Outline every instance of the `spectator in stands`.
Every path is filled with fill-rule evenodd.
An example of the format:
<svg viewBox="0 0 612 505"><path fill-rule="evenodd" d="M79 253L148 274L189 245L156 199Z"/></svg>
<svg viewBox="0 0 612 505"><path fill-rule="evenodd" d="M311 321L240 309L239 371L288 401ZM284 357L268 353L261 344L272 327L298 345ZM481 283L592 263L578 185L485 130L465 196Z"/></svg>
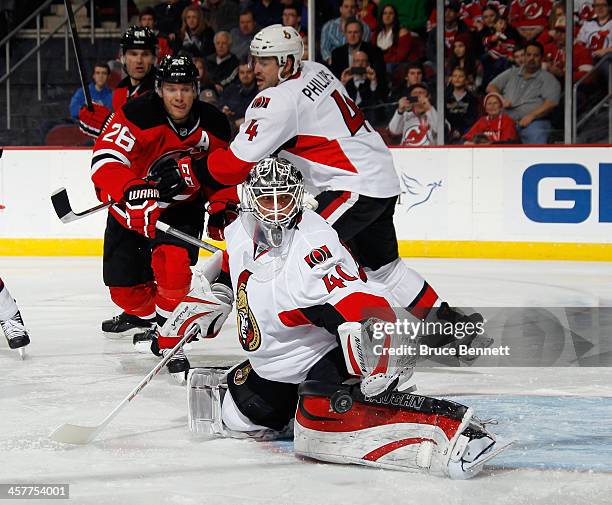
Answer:
<svg viewBox="0 0 612 505"><path fill-rule="evenodd" d="M424 35L429 13L428 4L428 0L380 0L378 7L380 11L387 5L392 5L397 9L400 25L408 30L422 34Z"/></svg>
<svg viewBox="0 0 612 505"><path fill-rule="evenodd" d="M343 72L348 68L353 67L353 59L355 52L362 51L367 54L370 64L375 71L378 78L378 84L383 90L387 90L387 83L385 66L383 52L378 47L363 41L363 24L355 18L349 18L345 24L345 36L347 43L333 50L331 60L331 71L340 79Z"/></svg>
<svg viewBox="0 0 612 505"><path fill-rule="evenodd" d="M554 4L548 19L548 23L546 29L537 37L537 41L544 47L550 43L554 43L555 28L556 26L557 20L561 17L565 18L565 4L559 1Z"/></svg>
<svg viewBox="0 0 612 505"><path fill-rule="evenodd" d="M182 17L182 23L176 45L176 52L183 50L196 57L206 57L212 54L215 50L213 41L214 37L214 32L206 23L202 9L196 5L190 5L183 10Z"/></svg>
<svg viewBox="0 0 612 505"><path fill-rule="evenodd" d="M235 54L238 59L241 60L249 55L249 49L251 41L256 33L259 31L259 27L256 25L254 16L252 11L246 10L240 14L238 27L232 29L230 33L232 40L232 53Z"/></svg>
<svg viewBox="0 0 612 505"><path fill-rule="evenodd" d="M239 15L239 7L237 3L231 0L205 0L204 7L207 21L215 33L221 31L230 31L237 26L237 22Z"/></svg>
<svg viewBox="0 0 612 505"><path fill-rule="evenodd" d="M252 10L257 24L262 28L275 24L280 24L282 20L282 12L283 8L281 4L278 0L254 0L251 5Z"/></svg>
<svg viewBox="0 0 612 505"><path fill-rule="evenodd" d="M525 62L523 66L510 68L499 75L487 86L487 93L495 92L503 95L503 104L508 113L517 124L522 142L526 144L547 144L551 126L549 115L559 102L560 94L560 84L552 74L541 68L542 64L543 50L542 46L536 42L529 42L525 48Z"/></svg>
<svg viewBox="0 0 612 505"><path fill-rule="evenodd" d="M526 41L535 40L545 29L548 23L548 18L551 12L553 4L552 0L513 0L509 7L508 21L519 33Z"/></svg>
<svg viewBox="0 0 612 505"><path fill-rule="evenodd" d="M372 35L371 43L377 46L383 51L384 59L388 72L392 72L398 64L408 61L415 61L421 55L417 54L411 54L412 42L412 36L409 30L400 26L396 8L392 5L386 5L382 10L375 32Z"/></svg>
<svg viewBox="0 0 612 505"><path fill-rule="evenodd" d="M110 68L106 62L97 62L94 66L92 77L92 81L88 85L89 91L93 102L105 106L107 109L112 110L112 92L106 84L110 74ZM71 117L78 121L79 113L80 109L85 105L86 101L83 89L79 88L74 94L71 99L69 108Z"/></svg>
<svg viewBox="0 0 612 505"><path fill-rule="evenodd" d="M391 94L391 101L397 101L404 96L409 96L409 89L415 84L420 84L424 82L423 78L424 74L422 65L419 63L410 63L406 68L403 81L400 86L395 89Z"/></svg>
<svg viewBox="0 0 612 505"><path fill-rule="evenodd" d="M183 10L190 4L190 0L165 0L164 2L157 4L154 8L155 15L157 22L157 26L160 33L171 41L174 41L181 26L182 19L181 18Z"/></svg>
<svg viewBox="0 0 612 505"><path fill-rule="evenodd" d="M372 34L377 28L378 24L377 15L378 9L377 5L381 0L372 1L374 0L357 0L357 8L356 17L369 27Z"/></svg>
<svg viewBox="0 0 612 505"><path fill-rule="evenodd" d="M301 26L301 9L299 5L292 3L284 6L282 16L282 22L283 26L291 26L305 39L306 35Z"/></svg>
<svg viewBox="0 0 612 505"><path fill-rule="evenodd" d="M457 67L452 71L450 84L446 90L445 105L445 117L450 126L450 143L458 143L463 136L477 120L479 105L478 100L467 88L467 79L465 69Z"/></svg>
<svg viewBox="0 0 612 505"><path fill-rule="evenodd" d="M484 144L515 143L519 142L514 120L503 111L503 100L502 96L496 93L489 93L484 100L485 115L480 118L464 136L465 140L465 144Z"/></svg>
<svg viewBox="0 0 612 505"><path fill-rule="evenodd" d="M513 53L520 40L520 36L516 30L510 26L505 18L499 17L495 24L495 31L490 35L486 36L482 38L484 53L482 57L482 61L484 72L484 84L485 86L496 76L512 66L512 61Z"/></svg>
<svg viewBox="0 0 612 505"><path fill-rule="evenodd" d="M371 107L382 104L386 94L385 90L380 87L376 71L370 66L368 55L362 51L356 51L353 56L352 66L344 70L341 75L340 80L345 87L350 97L366 114L366 118L373 124L378 124L379 120L382 116L382 112L379 114L377 109L371 109Z"/></svg>
<svg viewBox="0 0 612 505"><path fill-rule="evenodd" d="M156 55L159 62L166 56L173 54L168 38L160 34L156 27L156 15L154 9L151 7L146 7L140 12L139 19L139 23L141 27L149 27L157 37L157 47L158 47Z"/></svg>
<svg viewBox="0 0 612 505"><path fill-rule="evenodd" d="M453 46L454 39L460 34L470 34L468 27L459 17L461 3L455 0L451 0L446 3L444 11L444 29L445 59L450 57ZM427 42L427 57L431 62L436 62L436 29L429 30Z"/></svg>
<svg viewBox="0 0 612 505"><path fill-rule="evenodd" d="M612 21L610 13L609 0L593 0L593 7L595 14L595 18L584 23L578 34L577 40L585 45L590 51L593 59L597 60L608 54L612 51Z"/></svg>
<svg viewBox="0 0 612 505"><path fill-rule="evenodd" d="M415 84L410 88L408 96L400 98L397 109L392 118L388 126L390 133L402 136L401 145L408 146L420 146L436 144L438 134L437 129L438 114L429 99L429 92L427 86L423 84Z"/></svg>
<svg viewBox="0 0 612 505"><path fill-rule="evenodd" d="M517 45L513 53L513 65L519 67L523 66L525 62L525 47L521 45Z"/></svg>
<svg viewBox="0 0 612 505"><path fill-rule="evenodd" d="M488 36L493 35L496 31L496 26L497 20L501 17L498 8L492 4L487 4L482 10L482 17L479 19L475 19L473 23L474 34L479 43L479 48L484 48L484 43L483 39Z"/></svg>
<svg viewBox="0 0 612 505"><path fill-rule="evenodd" d="M559 17L556 22L553 42L544 46L544 59L543 67L563 82L565 74L565 49L566 17ZM591 54L584 44L580 43L575 43L573 47L572 69L573 79L574 82L588 73L593 67L593 60Z"/></svg>
<svg viewBox="0 0 612 505"><path fill-rule="evenodd" d="M254 72L245 57L240 63L238 70L238 81L232 83L225 88L219 99L219 106L223 113L227 115L228 119L235 128L239 128L244 121L245 112L252 100L254 99L258 92L256 85Z"/></svg>
<svg viewBox="0 0 612 505"><path fill-rule="evenodd" d="M213 92L216 98L217 92L215 86L208 73L207 67L204 59L200 57L193 57L192 59L198 71L198 78L200 89L200 96L205 92L203 91L209 90Z"/></svg>
<svg viewBox="0 0 612 505"><path fill-rule="evenodd" d="M483 67L479 60L475 58L474 53L471 47L472 38L467 34L458 34L453 41L453 50L450 57L447 61L447 74L450 79L450 75L455 68L459 67L464 70L467 80L467 88L474 93L481 85L483 78Z"/></svg>
<svg viewBox="0 0 612 505"><path fill-rule="evenodd" d="M231 53L232 40L230 34L226 31L220 31L215 34L214 38L215 54L210 55L206 60L206 65L211 79L215 84L215 88L220 95L224 88L231 83L235 79L238 72L238 67L239 61L235 55Z"/></svg>
<svg viewBox="0 0 612 505"><path fill-rule="evenodd" d="M327 64L331 64L332 51L346 44L347 40L345 35L346 29L346 23L349 19L354 21L356 13L356 0L342 0L340 7L340 17L331 20L324 24L321 33L321 42L320 47L322 58ZM361 26L362 40L370 40L370 28L365 24L358 21Z"/></svg>

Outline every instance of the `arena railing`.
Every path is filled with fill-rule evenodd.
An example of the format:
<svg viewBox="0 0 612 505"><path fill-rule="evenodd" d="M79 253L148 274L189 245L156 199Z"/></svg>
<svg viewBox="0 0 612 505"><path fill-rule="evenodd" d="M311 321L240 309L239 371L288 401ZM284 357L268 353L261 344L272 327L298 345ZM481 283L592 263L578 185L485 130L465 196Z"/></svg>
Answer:
<svg viewBox="0 0 612 505"><path fill-rule="evenodd" d="M65 51L65 69L69 71L69 24L67 11L64 21L51 30L45 38L41 40L41 14L47 10L54 0L47 0L27 17L5 37L0 42L0 52L3 45L5 49L5 74L0 77L0 85L5 82L6 90L6 129L11 130L11 89L10 76L16 72L32 55L36 54L37 66L37 95L38 101L42 101L41 62L40 52L41 48L59 31L64 27ZM11 65L11 41L18 36L19 32L33 20L36 17L36 45L29 51L17 62ZM94 18L94 0L84 0L73 8L75 13L86 6L89 2L91 15L90 26L90 33L92 45L95 41Z"/></svg>

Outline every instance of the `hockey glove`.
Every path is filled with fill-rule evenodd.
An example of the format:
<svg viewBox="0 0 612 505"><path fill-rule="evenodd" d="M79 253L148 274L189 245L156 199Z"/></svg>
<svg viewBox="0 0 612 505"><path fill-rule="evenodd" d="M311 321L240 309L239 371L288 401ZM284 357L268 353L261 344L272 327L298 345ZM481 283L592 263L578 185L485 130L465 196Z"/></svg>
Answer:
<svg viewBox="0 0 612 505"><path fill-rule="evenodd" d="M208 209L209 214L207 226L207 234L210 239L217 240L224 240L224 231L225 227L232 223L238 216L238 206L236 202L230 201L225 202L211 202Z"/></svg>
<svg viewBox="0 0 612 505"><path fill-rule="evenodd" d="M164 160L152 168L150 172L150 177L157 182L157 187L159 190L161 199L166 201L177 200L184 200L199 190L200 185L193 172L191 158L187 156L176 160L171 158Z"/></svg>
<svg viewBox="0 0 612 505"><path fill-rule="evenodd" d="M87 106L82 107L79 112L79 127L82 132L94 138L98 137L102 130L103 130L107 120L111 116L111 111L105 106L93 103L93 111L88 110Z"/></svg>
<svg viewBox="0 0 612 505"><path fill-rule="evenodd" d="M155 238L156 230L155 225L161 213L158 203L159 199L159 191L153 183L140 179L134 179L127 184L124 190L124 198L126 207L127 221L128 228L137 232L148 238Z"/></svg>

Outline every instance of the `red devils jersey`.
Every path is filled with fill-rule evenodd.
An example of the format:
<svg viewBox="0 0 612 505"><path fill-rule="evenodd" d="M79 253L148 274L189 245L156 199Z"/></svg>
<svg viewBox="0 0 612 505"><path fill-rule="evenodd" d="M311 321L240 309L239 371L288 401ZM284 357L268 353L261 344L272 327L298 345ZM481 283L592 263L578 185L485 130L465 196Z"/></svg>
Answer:
<svg viewBox="0 0 612 505"><path fill-rule="evenodd" d="M117 111L130 99L144 94L147 92L154 90L155 76L154 78L155 71L153 67L151 70L138 85L132 86L131 81L129 76L119 82L113 93L112 100L113 110Z"/></svg>
<svg viewBox="0 0 612 505"><path fill-rule="evenodd" d="M509 17L510 24L516 28L523 27L527 27L546 26L548 22L548 17L551 11L553 2L549 0L514 0L510 6Z"/></svg>
<svg viewBox="0 0 612 505"><path fill-rule="evenodd" d="M188 123L178 126L173 124L166 114L161 98L156 93L148 93L129 102L113 114L108 124L97 139L94 147L91 165L91 176L101 201L113 200L118 202L122 200L126 184L133 179L146 177L154 164L163 158L171 156L176 158L186 155L191 155L192 159L203 160L215 149L228 146L231 133L229 124L224 114L211 105L195 100ZM238 200L235 187L228 188L214 183L208 174L208 169L205 162L201 161L195 171L205 194L210 200L213 194L216 201ZM172 202L185 201L191 197L187 189L185 194L175 196ZM119 206L112 206L113 214L122 222L123 212ZM169 206L170 202L160 202L160 207Z"/></svg>
<svg viewBox="0 0 612 505"><path fill-rule="evenodd" d="M588 49L583 44L575 44L573 50L572 68L574 81L578 80L591 70L593 65L592 57ZM561 68L565 67L565 48L559 48L555 43L544 45L544 60L550 64Z"/></svg>
<svg viewBox="0 0 612 505"><path fill-rule="evenodd" d="M586 45L591 51L591 52L610 47L612 46L612 19L608 20L605 24L601 24L595 19L584 23L578 35L578 40Z"/></svg>

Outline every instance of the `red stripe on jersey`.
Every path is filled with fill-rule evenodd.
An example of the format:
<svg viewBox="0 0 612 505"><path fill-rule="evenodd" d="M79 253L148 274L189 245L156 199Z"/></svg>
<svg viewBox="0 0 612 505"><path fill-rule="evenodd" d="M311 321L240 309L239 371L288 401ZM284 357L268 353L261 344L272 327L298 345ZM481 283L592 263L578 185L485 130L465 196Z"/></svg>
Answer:
<svg viewBox="0 0 612 505"><path fill-rule="evenodd" d="M348 295L334 305L335 309L341 314L346 321L361 321L370 317L375 317L389 321L395 321L396 317L391 307L385 298L370 294L360 292L356 292Z"/></svg>
<svg viewBox="0 0 612 505"><path fill-rule="evenodd" d="M320 216L326 219L341 205L347 201L351 197L351 192L342 192L340 196L335 199L324 209L319 212Z"/></svg>
<svg viewBox="0 0 612 505"><path fill-rule="evenodd" d="M449 441L455 435L462 421L436 414L427 414L416 411L354 402L351 410L344 414L338 414L330 410L329 398L309 396L300 400L299 406L296 413L296 419L302 427L324 432L348 432L362 430L379 426L408 423L438 426L445 434Z"/></svg>
<svg viewBox="0 0 612 505"><path fill-rule="evenodd" d="M437 443L432 438L426 438L417 437L413 438L409 438L391 442L380 447L374 450L362 457L362 459L369 461L376 461L382 457L395 450L402 447L409 445L419 444L426 441L432 442L437 445Z"/></svg>
<svg viewBox="0 0 612 505"><path fill-rule="evenodd" d="M306 325L312 325L312 323L304 314L300 309L292 309L294 310L284 311L278 314L279 319L285 326L290 327L294 327Z"/></svg>
<svg viewBox="0 0 612 505"><path fill-rule="evenodd" d="M218 149L210 153L207 162L209 171L213 178L220 183L229 186L237 185L245 180L250 170L256 163L245 161L235 156L230 147L227 149Z"/></svg>
<svg viewBox="0 0 612 505"><path fill-rule="evenodd" d="M344 170L353 173L359 173L356 168L346 155L337 140L330 140L324 137L309 135L298 135L295 146L285 149L289 152L301 157L317 163Z"/></svg>

